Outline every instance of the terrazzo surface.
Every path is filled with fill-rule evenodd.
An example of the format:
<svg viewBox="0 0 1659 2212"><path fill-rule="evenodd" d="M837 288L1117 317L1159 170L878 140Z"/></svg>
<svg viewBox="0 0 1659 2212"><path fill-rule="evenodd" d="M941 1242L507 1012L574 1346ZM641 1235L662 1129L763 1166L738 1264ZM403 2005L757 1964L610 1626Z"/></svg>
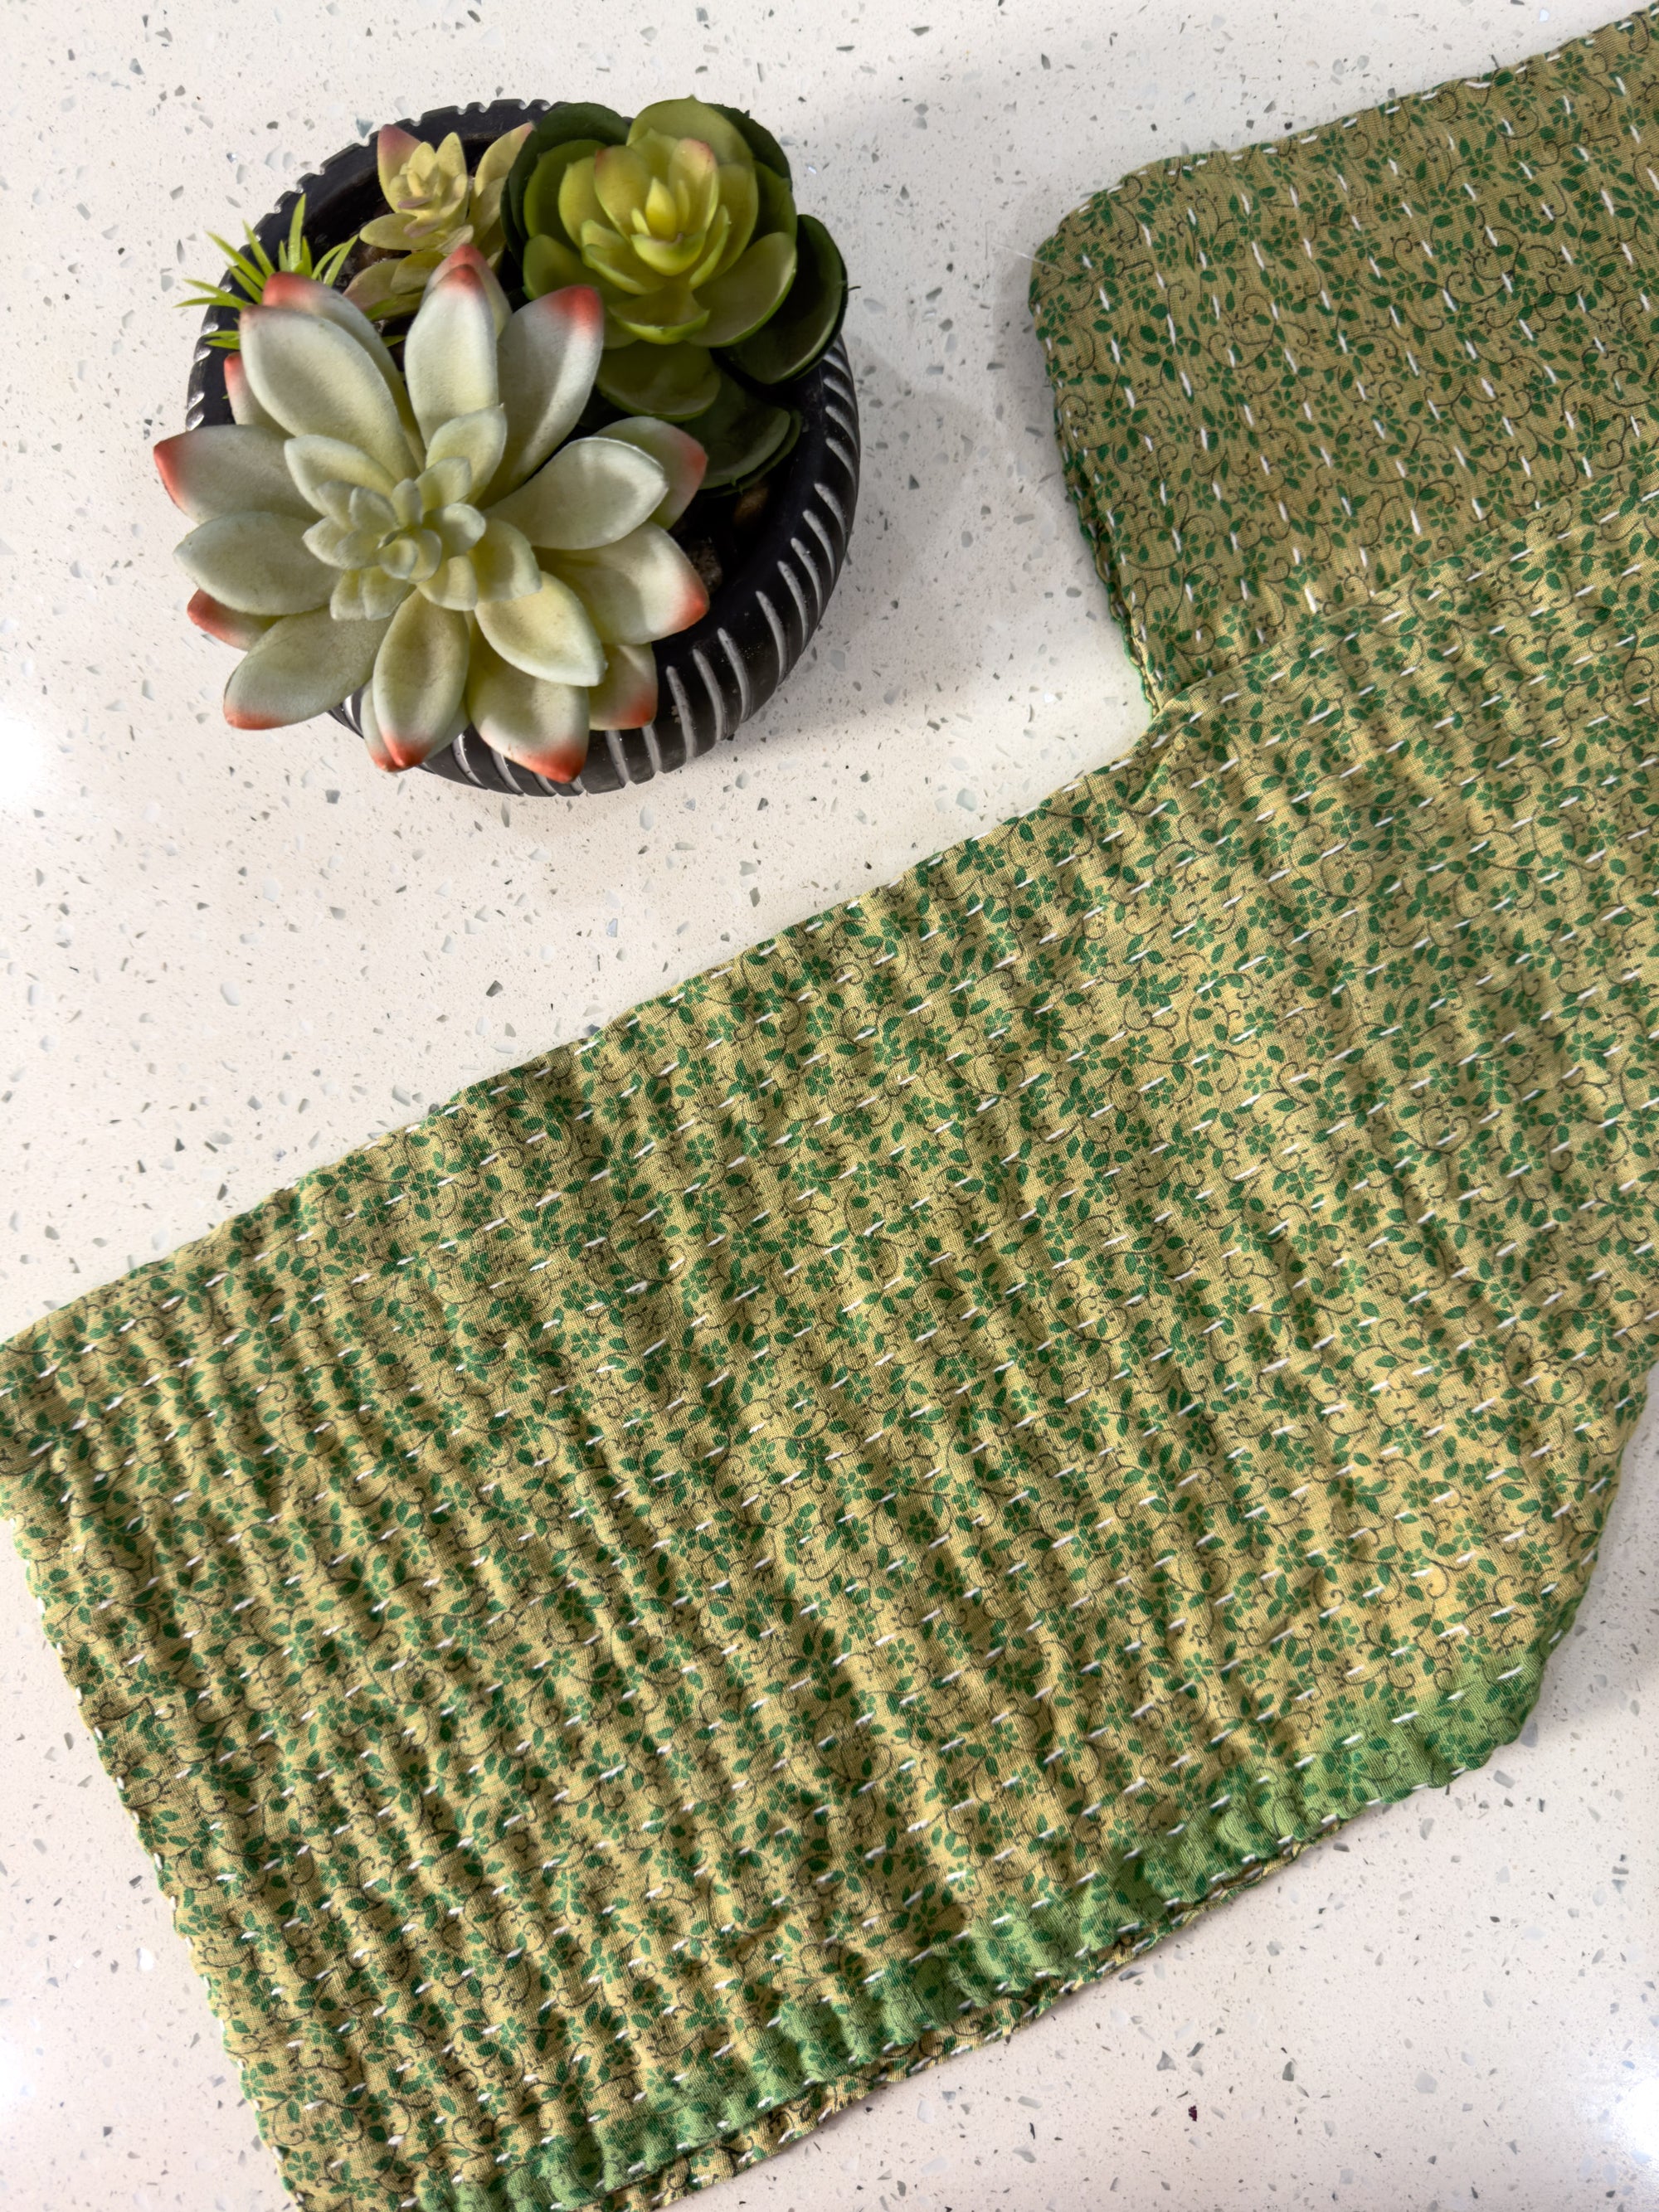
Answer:
<svg viewBox="0 0 1659 2212"><path fill-rule="evenodd" d="M934 0L801 14L748 0L629 10L421 3L374 20L333 0L124 9L11 0L0 162L9 275L0 304L0 1334L185 1239L430 1103L1006 815L1129 744L1146 714L1066 501L1025 295L1030 249L1084 194L1150 158L1305 125L1595 27L1605 5L1350 6ZM866 483L851 561L811 657L756 730L657 786L575 804L482 801L429 777L382 778L334 724L237 738L218 720L223 652L189 629L148 444L180 424L191 323L170 302L214 258L203 231L263 210L305 166L378 121L451 100L592 92L626 111L685 86L753 106L776 127L860 283L847 330L864 414ZM702 2202L726 2209L1058 2212L1097 2204L1434 2208L1659 2203L1659 1783L1653 1753L1659 1443L1650 1418L1632 1443L1598 1577L1522 1740L1448 1790L1374 1816L1012 2040L883 2092ZM4 2212L277 2212L286 2203L143 1856L96 1760L7 1546L0 1556L0 2198Z"/></svg>

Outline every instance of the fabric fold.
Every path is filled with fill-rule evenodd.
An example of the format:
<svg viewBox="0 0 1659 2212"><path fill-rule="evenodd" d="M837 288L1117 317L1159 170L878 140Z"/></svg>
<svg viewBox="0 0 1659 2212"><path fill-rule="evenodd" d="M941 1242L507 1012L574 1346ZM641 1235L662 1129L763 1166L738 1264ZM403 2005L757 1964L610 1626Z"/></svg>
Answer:
<svg viewBox="0 0 1659 2212"><path fill-rule="evenodd" d="M1652 449L1655 356L1655 14L1648 8L1534 59L1404 97L1286 139L1147 166L1077 208L1038 251L1030 289L1036 325L1048 356L1067 482L1152 706L1278 635L1293 612L1325 612L1334 623L1363 617L1370 591L1595 481L1615 484Z"/></svg>

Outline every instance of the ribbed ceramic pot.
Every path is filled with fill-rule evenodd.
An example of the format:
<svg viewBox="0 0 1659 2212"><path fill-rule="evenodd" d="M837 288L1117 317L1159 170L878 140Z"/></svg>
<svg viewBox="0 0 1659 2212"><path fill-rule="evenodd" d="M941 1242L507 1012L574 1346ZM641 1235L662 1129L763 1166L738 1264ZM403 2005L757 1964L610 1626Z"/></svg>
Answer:
<svg viewBox="0 0 1659 2212"><path fill-rule="evenodd" d="M768 480L769 496L759 522L714 592L707 615L692 628L653 647L660 680L655 720L638 730L594 732L584 771L569 783L554 783L501 759L471 730L422 764L426 771L477 788L519 796L564 796L617 790L675 769L710 749L761 709L787 678L818 626L844 561L859 489L860 447L857 402L844 344L839 337L814 368L776 395L801 413L802 430L794 447ZM254 228L273 260L301 192L307 197L307 233L319 250L355 233L382 210L373 142L349 145L304 179ZM544 112L546 103L500 102L432 111L400 126L429 143L458 131L471 167L495 138ZM206 340L232 318L216 308L205 317L189 381L187 422L191 428L232 420L224 381L224 353ZM334 710L336 719L357 732L355 699Z"/></svg>

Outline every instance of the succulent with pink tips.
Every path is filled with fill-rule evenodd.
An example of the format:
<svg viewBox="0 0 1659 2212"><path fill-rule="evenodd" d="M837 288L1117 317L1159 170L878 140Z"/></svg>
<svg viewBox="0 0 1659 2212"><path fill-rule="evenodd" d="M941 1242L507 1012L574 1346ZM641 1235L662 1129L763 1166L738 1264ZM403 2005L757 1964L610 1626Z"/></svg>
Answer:
<svg viewBox="0 0 1659 2212"><path fill-rule="evenodd" d="M591 728L640 726L656 712L653 642L698 620L708 605L702 581L667 532L702 481L703 453L686 434L647 417L620 422L596 436L568 440L589 397L602 346L603 307L591 289L570 286L510 313L491 270L469 244L445 262L409 329L400 371L368 319L340 294L294 276L271 280L264 306L245 311L235 375L228 379L234 421L165 440L155 451L164 485L196 526L177 551L196 586L190 617L210 634L245 649L224 695L227 720L240 729L279 727L336 707L354 694L371 757L392 769L417 765L471 722L491 747L532 771L565 781L580 770Z"/></svg>
<svg viewBox="0 0 1659 2212"><path fill-rule="evenodd" d="M470 180L461 137L452 131L434 148L395 125L383 127L377 137L377 173L389 213L369 221L360 234L364 244L390 257L372 261L347 287L349 299L377 320L414 312L431 276L459 246L471 245L492 268L502 251L501 198L507 177L532 126L526 122L489 146Z"/></svg>

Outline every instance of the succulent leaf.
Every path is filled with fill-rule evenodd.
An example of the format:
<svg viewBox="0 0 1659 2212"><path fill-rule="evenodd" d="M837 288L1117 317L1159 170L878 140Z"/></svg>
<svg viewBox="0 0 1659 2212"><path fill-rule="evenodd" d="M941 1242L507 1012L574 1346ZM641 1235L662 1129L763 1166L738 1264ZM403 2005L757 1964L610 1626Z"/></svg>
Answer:
<svg viewBox="0 0 1659 2212"><path fill-rule="evenodd" d="M601 357L603 309L597 292L584 283L535 300L514 314L498 343L497 356L501 402L506 410L507 438L502 457L484 495L500 497L535 471L575 426L591 392Z"/></svg>
<svg viewBox="0 0 1659 2212"><path fill-rule="evenodd" d="M556 576L544 574L539 589L532 596L480 604L476 618L484 637L501 657L528 674L550 681L587 687L598 683L604 673L604 649L592 618L578 593Z"/></svg>
<svg viewBox="0 0 1659 2212"><path fill-rule="evenodd" d="M733 345L754 333L777 311L791 288L795 272L796 250L793 240L782 232L774 232L756 241L730 270L705 286L700 295L708 314L699 341L710 347Z"/></svg>
<svg viewBox="0 0 1659 2212"><path fill-rule="evenodd" d="M305 532L304 543L315 557L335 568L353 569L361 568L377 549L372 536L325 517L312 525Z"/></svg>
<svg viewBox="0 0 1659 2212"><path fill-rule="evenodd" d="M495 509L489 513L486 528L472 554L471 564L477 580L479 603L495 603L525 599L539 591L544 580L530 541Z"/></svg>
<svg viewBox="0 0 1659 2212"><path fill-rule="evenodd" d="M244 613L275 617L319 608L329 599L334 580L327 568L316 559L305 543L307 526L297 515L250 510L221 515L198 526L176 548L176 557L194 581L228 606Z"/></svg>
<svg viewBox="0 0 1659 2212"><path fill-rule="evenodd" d="M599 435L636 447L651 456L664 471L666 487L663 499L646 519L665 529L680 517L702 484L707 466L707 454L693 436L671 423L647 416L634 416L608 425Z"/></svg>
<svg viewBox="0 0 1659 2212"><path fill-rule="evenodd" d="M422 142L410 133L394 125L384 126L376 136L377 176L384 199L392 206L398 194L400 178Z"/></svg>
<svg viewBox="0 0 1659 2212"><path fill-rule="evenodd" d="M784 433L778 443L769 450L764 459L732 475L721 488L739 494L776 470L798 441L804 423L799 410L787 407L783 411L786 418Z"/></svg>
<svg viewBox="0 0 1659 2212"><path fill-rule="evenodd" d="M598 370L598 387L607 399L635 414L649 415L672 422L702 415L720 396L720 374L707 348L687 343L670 349L637 344L606 350Z"/></svg>
<svg viewBox="0 0 1659 2212"><path fill-rule="evenodd" d="M647 520L667 492L666 473L647 451L626 443L601 437L576 441L566 445L532 477L495 507L494 514L520 530L532 545L550 550L581 550L604 545L625 536Z"/></svg>
<svg viewBox="0 0 1659 2212"><path fill-rule="evenodd" d="M428 256L410 256L374 260L359 271L346 288L346 295L366 316L379 324L414 312L435 264Z"/></svg>
<svg viewBox="0 0 1659 2212"><path fill-rule="evenodd" d="M547 565L578 594L604 644L644 644L684 629L707 612L708 595L700 576L678 544L664 531L648 522L615 543L586 552L548 554Z"/></svg>
<svg viewBox="0 0 1659 2212"><path fill-rule="evenodd" d="M414 414L402 374L362 302L314 278L296 277L278 271L265 286L264 305L294 309L331 324L359 344L377 367L394 399L406 434L417 434ZM400 269L403 264L380 263L374 267Z"/></svg>
<svg viewBox="0 0 1659 2212"><path fill-rule="evenodd" d="M582 687L537 678L501 658L486 644L475 650L466 702L473 725L492 750L533 773L562 782L578 775L587 756L590 694Z"/></svg>
<svg viewBox="0 0 1659 2212"><path fill-rule="evenodd" d="M454 718L464 700L471 642L465 617L416 593L406 599L392 617L374 661L373 707L383 748L396 767L415 766L454 735Z"/></svg>
<svg viewBox="0 0 1659 2212"><path fill-rule="evenodd" d="M271 307L293 308L332 323L363 349L396 396L399 384L398 371L387 348L368 318L343 294L315 279L279 270L266 283L263 304Z"/></svg>
<svg viewBox="0 0 1659 2212"><path fill-rule="evenodd" d="M726 271L748 248L760 223L763 203L758 172L751 167L732 163L722 165L716 173L717 213L723 212L728 222L723 235L717 220L710 218L710 252L695 269L691 281L698 286Z"/></svg>
<svg viewBox="0 0 1659 2212"><path fill-rule="evenodd" d="M381 496L389 495L395 485L391 473L358 447L342 440L315 434L289 439L284 445L285 465L294 485L308 507L344 525L355 520L350 495L354 489L368 489Z"/></svg>
<svg viewBox="0 0 1659 2212"><path fill-rule="evenodd" d="M606 669L602 681L587 694L589 727L594 729L624 729L642 727L655 718L658 697L658 674L652 647L611 644L606 647Z"/></svg>
<svg viewBox="0 0 1659 2212"><path fill-rule="evenodd" d="M734 239L738 224L745 225L742 234L747 236L747 211L740 189L735 196L735 212L732 195L718 202L706 233L691 241L690 263L684 280L693 291L720 272L735 258ZM742 173L728 171L721 174Z"/></svg>
<svg viewBox="0 0 1659 2212"><path fill-rule="evenodd" d="M595 222L582 227L582 254L588 269L611 287L607 303L623 332L637 337L629 319L643 319L647 331L659 327L651 317L665 318L663 327L680 331L683 325L698 324L703 316L688 284L664 279L638 258L629 240Z"/></svg>
<svg viewBox="0 0 1659 2212"><path fill-rule="evenodd" d="M253 616L228 607L200 588L191 596L185 610L189 619L200 629L222 642L246 650L272 626L273 618Z"/></svg>
<svg viewBox="0 0 1659 2212"><path fill-rule="evenodd" d="M276 431L216 424L164 440L153 449L161 482L176 505L196 522L249 508L307 515L308 507L289 473L284 459L284 441Z"/></svg>
<svg viewBox="0 0 1659 2212"><path fill-rule="evenodd" d="M583 167L567 173L566 188L584 179L591 189L584 199L587 218L607 221L625 237L632 228L635 215L645 200L653 182L653 174L643 156L631 143L623 147L603 149L594 156L591 168ZM581 218L565 217L572 236L578 234Z"/></svg>
<svg viewBox="0 0 1659 2212"><path fill-rule="evenodd" d="M740 132L757 166L770 170L787 186L793 181L789 162L778 143L769 131L748 112L724 104L710 103L717 112Z"/></svg>
<svg viewBox="0 0 1659 2212"><path fill-rule="evenodd" d="M458 454L430 463L416 482L423 501L423 513L432 518L432 526L441 529L472 529L466 544L475 543L483 526L474 507L465 503L473 479L471 463ZM474 519L476 528L460 520L464 516Z"/></svg>
<svg viewBox="0 0 1659 2212"><path fill-rule="evenodd" d="M659 285L642 295L611 302L611 314L623 332L654 346L667 346L700 337L708 320L708 310L688 283L676 279Z"/></svg>
<svg viewBox="0 0 1659 2212"><path fill-rule="evenodd" d="M531 133L532 125L527 122L496 138L481 158L474 173L469 215L473 233L473 246L488 264L493 264L500 257L505 243L502 214L502 204L506 183L521 147Z"/></svg>
<svg viewBox="0 0 1659 2212"><path fill-rule="evenodd" d="M391 617L407 599L411 587L407 581L393 578L386 569L379 566L357 571L356 611L364 618L375 619Z"/></svg>
<svg viewBox="0 0 1659 2212"><path fill-rule="evenodd" d="M427 287L463 267L471 270L483 286L489 301L495 333L498 338L513 313L506 292L489 262L473 243L458 245L433 273Z"/></svg>
<svg viewBox="0 0 1659 2212"><path fill-rule="evenodd" d="M372 533L374 543L394 532L410 512L419 514L418 505L411 510L407 501L402 503L402 512L395 495L398 488L393 486L391 493L384 495L373 487L359 486L353 488L349 499L349 518L354 526Z"/></svg>
<svg viewBox="0 0 1659 2212"><path fill-rule="evenodd" d="M336 621L325 609L276 620L252 645L232 672L224 696L225 719L235 728L266 730L301 721L338 706L368 679L388 626L384 621Z"/></svg>
<svg viewBox="0 0 1659 2212"><path fill-rule="evenodd" d="M609 233L608 219L597 190L597 164L605 152L612 149L600 149L600 153L564 167L559 185L558 210L560 227L564 235L579 245L588 225L595 226L601 233Z"/></svg>
<svg viewBox="0 0 1659 2212"><path fill-rule="evenodd" d="M758 190L759 210L756 228L762 236L780 230L793 240L799 221L789 186L775 171L758 166L754 174Z"/></svg>
<svg viewBox="0 0 1659 2212"><path fill-rule="evenodd" d="M838 335L846 311L848 288L844 263L828 229L814 217L802 216L796 236L797 266L793 282L779 310L760 328L729 350L733 365L755 382L769 386L794 380L812 367Z"/></svg>
<svg viewBox="0 0 1659 2212"><path fill-rule="evenodd" d="M575 250L549 235L538 234L530 239L524 253L522 266L525 290L532 300L565 286L587 283L590 273Z"/></svg>
<svg viewBox="0 0 1659 2212"><path fill-rule="evenodd" d="M240 426L281 430L283 426L257 400L247 380L246 372L239 350L227 354L225 363L226 390L234 420Z"/></svg>
<svg viewBox="0 0 1659 2212"><path fill-rule="evenodd" d="M721 374L714 404L685 427L703 447L708 459L703 483L710 489L721 488L752 476L780 453L791 428L791 411L748 390L732 377Z"/></svg>
<svg viewBox="0 0 1659 2212"><path fill-rule="evenodd" d="M710 147L719 162L752 164L754 156L741 131L720 109L693 97L654 102L637 113L629 129L628 142L633 146L651 133L667 139L694 138Z"/></svg>
<svg viewBox="0 0 1659 2212"><path fill-rule="evenodd" d="M462 614L470 612L478 605L479 580L473 562L461 555L441 561L431 574L417 582L416 589L435 605Z"/></svg>
<svg viewBox="0 0 1659 2212"><path fill-rule="evenodd" d="M330 322L292 309L247 309L242 319L242 356L252 390L260 404L289 434L331 435L359 447L398 477L406 471L411 453L395 398L376 366L356 341Z"/></svg>
<svg viewBox="0 0 1659 2212"><path fill-rule="evenodd" d="M396 773L397 766L385 746L374 711L372 683L359 690L356 702L356 712L362 735L370 758L375 766L385 771Z"/></svg>
<svg viewBox="0 0 1659 2212"><path fill-rule="evenodd" d="M394 487L390 497L394 529L409 529L418 526L426 510L426 502L417 480L406 477ZM359 501L353 511L366 510L380 519L378 508L371 508L368 501Z"/></svg>
<svg viewBox="0 0 1659 2212"><path fill-rule="evenodd" d="M431 287L404 343L404 375L422 435L428 439L453 416L489 409L499 402L495 331L489 298L476 273L463 264L442 273Z"/></svg>

